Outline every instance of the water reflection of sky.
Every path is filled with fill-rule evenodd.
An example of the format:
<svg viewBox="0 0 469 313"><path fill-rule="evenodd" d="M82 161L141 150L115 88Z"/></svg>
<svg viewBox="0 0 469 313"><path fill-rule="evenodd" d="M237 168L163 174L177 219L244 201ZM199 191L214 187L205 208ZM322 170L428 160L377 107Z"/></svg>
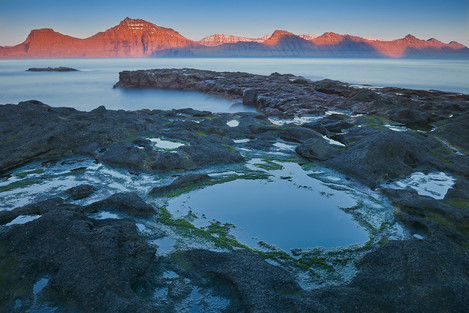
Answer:
<svg viewBox="0 0 469 313"><path fill-rule="evenodd" d="M230 223L236 226L232 232L240 241L253 247L261 240L286 250L293 248L308 248L317 246L332 247L347 246L357 243L361 244L368 240L368 230L359 225L352 215L345 212L339 208L353 207L359 201L369 201L371 195L345 185L345 180L332 172L319 169L305 170L296 163L275 161L284 168L267 170L262 168L263 159L252 159L245 165L249 170L266 171L272 176L268 179L246 180L241 179L196 190L171 199L149 197L148 192L155 186L167 184L173 180L172 175L164 176L141 173L137 176L122 170L111 169L86 158L71 159L49 164L36 161L14 170L9 176L4 176L0 181L0 188L13 183L32 181L33 184L15 188L1 193L4 209L10 209L56 196L67 197L64 191L68 188L82 184L91 184L97 187L98 191L88 198L72 202L83 205L103 199L117 192L136 192L145 200L161 205L167 205L168 210L176 217L186 215L191 208L198 218L193 221L196 226L204 227L214 220L224 223ZM366 220L377 228L392 217L392 210L380 200L369 204L374 212L373 216L368 216ZM232 175L236 172L219 172L216 167L207 171L214 177ZM93 218L116 218L115 213L102 212ZM32 173L21 179L17 174L28 171ZM86 168L85 172L75 172L70 170ZM34 173L39 168L45 172Z"/></svg>
<svg viewBox="0 0 469 313"><path fill-rule="evenodd" d="M251 236L288 251L293 248L309 248L317 246L331 247L346 246L357 243L362 243L368 240L368 233L355 222L351 216L342 211L338 207L353 207L357 201L346 192L331 189L319 180L309 177L306 172L296 163L281 163L284 168L280 170L270 171L273 176L270 180L238 180L205 188L180 196L169 201L168 208L173 214L184 216L190 209L197 215L205 215L209 220L214 219L223 223L230 223L236 225L235 234L245 242L250 240L246 237Z"/></svg>

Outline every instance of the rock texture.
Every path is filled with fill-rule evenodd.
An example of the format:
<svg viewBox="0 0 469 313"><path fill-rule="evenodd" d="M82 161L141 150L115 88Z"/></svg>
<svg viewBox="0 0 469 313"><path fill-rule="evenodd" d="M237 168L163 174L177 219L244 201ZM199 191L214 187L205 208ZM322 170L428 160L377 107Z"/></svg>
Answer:
<svg viewBox="0 0 469 313"><path fill-rule="evenodd" d="M10 215L15 215L36 212L42 217L22 225L13 225L2 231L0 238L0 267L3 271L0 275L0 311L12 313L15 299L23 297L27 298L31 292L34 283L44 276L50 278L44 290L50 298L56 299L65 307L65 311L108 312L127 312L131 311L148 312L156 312L155 308L148 302L138 297L132 289L131 284L141 278L146 272L154 259L155 251L138 236L134 221L127 219L113 219L97 220L86 217L83 213L83 207L65 204L59 198L36 204L31 206L14 210Z"/></svg>
<svg viewBox="0 0 469 313"><path fill-rule="evenodd" d="M154 175L179 170L171 184L154 188L155 193L177 190L210 182L202 167L223 164L223 170L238 170L245 158L275 152L279 141L296 145L296 151L284 150L285 156L301 164L306 159L343 172L360 189L365 184L379 189L395 204L394 216L409 235L407 240L396 241L382 235L375 244L358 249L365 256L355 263L358 273L347 284L322 286L306 292L282 266L292 261L311 270L310 262L319 262L313 249L309 259L296 259L281 253L275 266L263 259L271 257L270 252L255 253L237 249L226 252L195 250L182 251L177 244L174 252L155 261L154 251L137 233L135 221L152 223L152 234L144 233L152 244L171 227L186 228L191 239L196 238L197 229L183 218L171 221L171 215L148 204L133 193L119 193L86 206L68 204L62 199L56 198L7 211L0 211L0 311L27 311L35 304L34 285L46 276L49 281L39 295L65 311L104 312L127 312L180 311L181 298L192 299L198 292L210 299L221 289L233 305L226 311L268 312L466 312L469 293L469 220L468 205L469 171L467 115L469 111L469 97L461 94L393 88L359 89L342 82L326 80L313 82L297 76L274 74L266 76L243 73L224 73L186 69L176 70L165 69L121 73L118 86L132 88L163 88L200 91L254 103L261 113L216 114L190 109L163 111L159 110L115 111L100 107L90 112L82 112L69 108L54 108L35 100L0 106L0 169L5 177L12 177L12 168L33 160L71 155L85 155L112 166L126 169L137 176L141 170ZM431 172L443 171L454 178L455 184L442 201L421 195L412 190L387 189L385 183L416 171ZM89 195L95 189L91 185L80 185L66 191L67 201ZM173 140L184 145L169 151L153 145L155 136L164 140ZM98 220L90 218L100 211L111 211L127 218ZM224 240L225 229L213 224L215 240ZM8 225L20 216L35 219L24 224ZM331 138L343 144L334 147L326 138ZM226 124L233 119L238 122L233 128ZM8 191L9 186L2 184L0 192ZM375 216L362 216L365 223ZM343 260L340 254L332 266Z"/></svg>
<svg viewBox="0 0 469 313"><path fill-rule="evenodd" d="M467 117L458 117L468 109L469 99L467 95L437 91L425 91L396 88L369 89L357 88L346 83L331 80L311 81L299 76L288 74L273 73L267 76L236 72L219 72L190 69L156 69L152 70L124 71L119 73L119 81L114 87L127 88L150 88L198 91L223 97L236 99L248 105L255 105L258 111L267 115L290 116L313 115L324 113L328 110L346 110L354 114L379 114L388 116L392 120L411 126L422 127L428 129L433 128L432 124L440 121L452 119L463 124ZM329 120L327 126L330 130L345 129L352 125L341 120ZM459 136L459 142L463 142L465 137Z"/></svg>

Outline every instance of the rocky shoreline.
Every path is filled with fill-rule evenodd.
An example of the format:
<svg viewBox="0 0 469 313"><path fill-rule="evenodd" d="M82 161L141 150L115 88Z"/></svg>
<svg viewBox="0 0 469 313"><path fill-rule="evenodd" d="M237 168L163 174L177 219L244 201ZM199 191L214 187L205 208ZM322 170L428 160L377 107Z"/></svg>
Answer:
<svg viewBox="0 0 469 313"><path fill-rule="evenodd" d="M116 193L97 201L85 201L98 189L92 185L76 186L60 196L19 207L6 207L0 213L0 256L0 311L22 312L37 305L37 282L46 278L47 285L41 289L42 305L78 312L152 312L182 310L181 301L197 290L203 298L217 297L225 300L225 305L217 311L234 312L372 312L465 312L469 288L469 140L469 96L437 91L423 91L394 88L361 88L337 81L313 82L297 76L274 74L269 76L184 69L121 71L117 88L156 88L198 91L239 100L246 105L256 106L259 113L216 114L190 109L165 111L159 110L115 111L100 107L87 113L70 108L54 108L35 100L0 106L0 168L2 180L0 194L37 183L41 168L21 173L14 171L29 162L58 162L72 156L80 156L133 175L176 177L155 183L144 198L133 193ZM395 218L412 237L393 241L376 230L375 240L359 248L364 254L356 264L357 274L346 283L328 285L310 290L298 284L292 272L281 264L291 262L311 273L317 267L333 268L336 264L313 255L296 258L278 252L264 253L248 249L226 236L226 230L218 229L209 237L223 249L176 249L167 257L155 256L156 249L136 224L154 220L159 221L157 232L173 227L200 237L209 235L185 220L173 218L164 208L154 205L152 197L179 193L226 181L204 174L207 167L220 166L229 171L256 155L267 155L278 141L296 148L285 156L290 162L316 164L344 173L349 181L377 190L393 201ZM445 172L454 179L454 184L441 199L419 194L414 189L391 189L391 184L416 172ZM162 302L156 301L152 291L163 286L167 291ZM171 140L171 148L155 149L155 141L164 139ZM96 214L116 213L123 218L95 219ZM237 178L260 179L259 173L246 172ZM80 175L84 169L75 168L66 175ZM23 224L13 222L19 218L30 218ZM168 271L175 274L170 280L163 278ZM266 261L273 258L275 253L274 265Z"/></svg>

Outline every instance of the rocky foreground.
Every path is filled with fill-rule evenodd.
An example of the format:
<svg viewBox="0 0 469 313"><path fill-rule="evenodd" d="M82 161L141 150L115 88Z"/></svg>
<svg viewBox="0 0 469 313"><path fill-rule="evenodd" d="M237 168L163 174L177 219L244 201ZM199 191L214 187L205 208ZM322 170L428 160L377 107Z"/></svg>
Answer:
<svg viewBox="0 0 469 313"><path fill-rule="evenodd" d="M241 73L223 73L185 69L121 72L117 87L195 90L235 99L256 107L260 113L216 114L189 109L166 111L157 110L113 111L100 107L90 112L83 112L70 108L53 108L38 101L28 101L0 106L0 169L4 178L14 169L30 161L56 159L73 155L87 156L112 167L157 175L174 171L180 174L170 185L153 188L152 193L195 187L209 177L183 173L208 166L237 164L246 160L239 147L267 151L279 140L296 144L295 162L311 161L340 171L359 184L381 189L395 204L395 216L410 233L421 234L408 240L382 240L371 247L357 265L358 272L349 283L310 290L303 289L283 267L269 264L261 254L245 249L228 248L221 252L199 249L173 252L169 257L155 257L155 250L137 230L136 222L148 219L168 219L167 212L143 201L136 194L122 193L85 205L78 205L73 200L85 198L94 192L94 186L78 186L68 191L68 195L0 212L0 225L6 225L20 216L41 216L27 223L0 227L0 311L24 311L36 304L35 283L42 277L48 276L48 284L41 293L52 307L74 312L155 312L176 310L171 304L191 293L190 284L210 289L213 284L230 301L224 311L267 312L466 312L469 293L469 126L469 96L435 91L421 91L393 88L365 89L334 81L312 82L300 77L276 74L264 76ZM383 182L404 177L416 171L449 173L457 181L442 200L419 195L413 189L383 189ZM182 277L171 283L165 305L156 305L145 291L163 280L160 272L170 270ZM187 143L173 151L154 150L148 138L169 138ZM304 115L318 117L300 125L276 123L266 117L291 118ZM123 214L125 219L92 219L89 214L106 210ZM0 187L0 193L16 187L9 185ZM240 123L234 127L226 123L233 120ZM342 145L331 145L330 138ZM234 141L242 138L251 139L246 142Z"/></svg>

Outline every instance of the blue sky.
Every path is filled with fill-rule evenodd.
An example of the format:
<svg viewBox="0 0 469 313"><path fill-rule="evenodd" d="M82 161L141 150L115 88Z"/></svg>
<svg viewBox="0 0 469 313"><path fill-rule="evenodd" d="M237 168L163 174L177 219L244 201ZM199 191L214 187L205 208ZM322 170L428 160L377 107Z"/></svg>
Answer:
<svg viewBox="0 0 469 313"><path fill-rule="evenodd" d="M382 38L388 40L400 38L410 33L422 39L434 37L445 42L455 40L469 46L469 0L397 0L391 1L373 0L358 0L354 1L338 0L319 1L313 0L258 0L216 1L174 0L170 1L116 0L111 1L85 0L78 1L72 0L0 0L0 45L13 45L23 42L32 28L51 28L62 33L82 38L87 37L116 25L126 17L141 18L160 26L173 28L190 39L197 40L214 33L222 33L252 37L259 37L271 33L276 29L284 29L297 34L321 34L327 31L369 37Z"/></svg>

